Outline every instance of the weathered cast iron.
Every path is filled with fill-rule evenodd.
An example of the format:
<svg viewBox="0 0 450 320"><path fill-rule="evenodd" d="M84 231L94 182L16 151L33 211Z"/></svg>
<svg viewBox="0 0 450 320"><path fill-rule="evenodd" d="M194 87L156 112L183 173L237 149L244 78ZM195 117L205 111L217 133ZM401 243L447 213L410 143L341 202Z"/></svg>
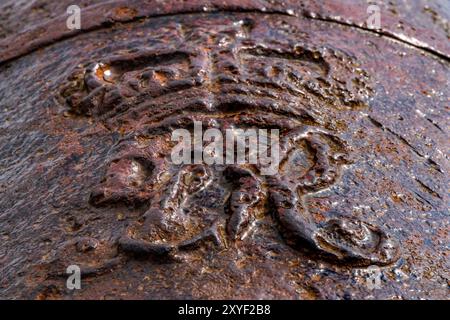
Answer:
<svg viewBox="0 0 450 320"><path fill-rule="evenodd" d="M448 298L448 102L450 48L448 23L449 7L444 1L426 5L421 1L381 4L382 29L368 27L366 1L352 1L350 6L339 1L254 1L107 1L82 1L82 30L67 30L65 10L70 1L33 3L30 7L20 7L12 1L3 3L0 46L0 237L0 298L66 299L109 298L286 298L290 299L415 298ZM223 132L228 129L268 128L280 130L280 166L277 175L262 175L260 165L174 165L170 157L174 144L170 134L176 129L193 130L194 121ZM77 264L82 269L82 290L66 289L66 267ZM369 285L374 265L382 282L375 288Z"/></svg>

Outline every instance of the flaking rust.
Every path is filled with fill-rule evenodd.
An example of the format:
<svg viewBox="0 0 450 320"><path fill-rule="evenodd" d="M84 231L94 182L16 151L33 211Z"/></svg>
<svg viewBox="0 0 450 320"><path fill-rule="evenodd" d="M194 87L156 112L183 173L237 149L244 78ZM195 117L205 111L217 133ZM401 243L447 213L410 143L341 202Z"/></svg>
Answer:
<svg viewBox="0 0 450 320"><path fill-rule="evenodd" d="M63 299L132 298L146 299L177 298L321 299L376 298L387 299L448 298L448 96L450 52L447 45L427 39L445 37L444 18L429 15L429 6L411 22L401 20L411 13L391 3L383 29L374 31L362 23L361 4L356 2L353 15L345 16L340 3L257 1L170 1L139 6L133 1L112 1L83 8L88 24L76 33L53 27L65 19L58 17L0 40L0 173L0 234L3 244L0 250L1 298ZM259 165L174 165L170 157L174 144L170 136L175 129L193 130L193 122L219 130L247 128L279 129L281 162L276 175L262 175ZM70 264L81 267L83 289L68 290L65 271ZM382 282L374 289L366 278L375 267ZM430 27L421 35L408 27L415 22ZM401 21L404 33L394 28ZM27 18L32 26L36 12Z"/></svg>

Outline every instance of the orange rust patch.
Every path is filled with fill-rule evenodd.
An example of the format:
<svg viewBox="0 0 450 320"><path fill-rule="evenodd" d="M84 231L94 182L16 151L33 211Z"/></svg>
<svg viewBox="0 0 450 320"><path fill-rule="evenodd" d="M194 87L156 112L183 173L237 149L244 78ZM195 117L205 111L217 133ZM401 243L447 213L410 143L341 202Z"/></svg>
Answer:
<svg viewBox="0 0 450 320"><path fill-rule="evenodd" d="M120 20L125 19L129 19L134 18L137 14L138 13L136 9L127 7L119 7L114 10L114 18Z"/></svg>

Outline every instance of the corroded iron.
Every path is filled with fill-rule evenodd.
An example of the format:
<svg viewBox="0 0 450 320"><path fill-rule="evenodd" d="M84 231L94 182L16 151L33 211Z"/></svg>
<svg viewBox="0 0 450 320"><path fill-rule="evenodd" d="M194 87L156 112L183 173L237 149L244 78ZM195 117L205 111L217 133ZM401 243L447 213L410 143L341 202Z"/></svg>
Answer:
<svg viewBox="0 0 450 320"><path fill-rule="evenodd" d="M86 21L81 30L71 31L59 26L66 21L64 15L0 39L1 165L0 232L5 245L0 251L1 297L49 298L281 298L296 299L333 298L446 298L448 293L448 132L449 43L447 30L437 2L434 9L417 1L412 8L423 13L406 22L400 17L411 17L411 12L399 5L396 10L383 6L385 23L380 30L373 30L363 22L366 4L356 3L351 15L340 2L222 1L156 1L143 4L133 1L114 1L88 5L81 11ZM193 129L194 120L215 129L275 128L280 130L281 163L277 175L263 176L258 165L174 165L169 157L174 144L170 137L174 129ZM82 269L83 290L69 291L65 286L67 266L76 264ZM368 270L375 265L384 277L380 288L374 289L367 285ZM418 32L413 26L428 23L427 32ZM37 18L29 14L30 24Z"/></svg>

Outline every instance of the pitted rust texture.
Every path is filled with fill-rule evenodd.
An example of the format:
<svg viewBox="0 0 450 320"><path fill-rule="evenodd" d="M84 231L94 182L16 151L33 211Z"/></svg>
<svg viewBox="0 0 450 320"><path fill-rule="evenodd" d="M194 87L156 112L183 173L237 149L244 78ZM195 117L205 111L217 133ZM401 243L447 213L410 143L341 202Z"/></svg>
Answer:
<svg viewBox="0 0 450 320"><path fill-rule="evenodd" d="M167 15L206 12L250 12L273 13L300 17L348 26L371 32L422 50L450 61L449 22L449 3L444 0L438 0L431 2L424 0L400 0L384 2L368 2L360 0L342 1L327 0L323 1L308 0L304 1L290 0L194 0L190 1L180 0L165 1L153 0L143 2L139 0L128 0L98 1L84 0L77 3L82 8L83 22L81 30L69 30L66 26L67 16L61 13L74 2L65 0L50 4L43 0L33 0L27 7L22 7L20 2L6 1L0 5L0 40L0 63L14 59L51 44L77 35L81 33L100 29L122 23L136 22L147 18ZM368 5L376 3L384 20L380 28L367 25Z"/></svg>
<svg viewBox="0 0 450 320"><path fill-rule="evenodd" d="M168 45L153 38L154 43L142 49L138 47L80 68L70 77L68 86L61 89L73 113L101 119L112 129L119 123L127 123L127 137L119 142L121 151L114 155L104 181L91 196L93 206L123 203L130 205L146 204L148 208L142 219L142 236L132 227L117 243L126 252L167 254L193 247L208 239L224 248L226 241L221 235L225 229L234 240L259 216L265 216L270 211L283 228L287 237L306 242L314 248L342 260L350 260L367 265L393 263L397 257L399 247L384 231L359 221L331 221L322 226L317 226L299 198L332 186L340 176L340 165L347 162L348 153L342 141L332 134L322 130L313 113L324 103L338 110L364 108L370 92L367 76L348 55L330 50L321 50L292 44L284 33L271 34L278 26L258 25L251 19L217 25L212 32L208 26L196 23L164 27L164 41L171 34ZM160 139L164 128L170 128L167 134L178 128L191 127L195 120L205 122L205 126L220 129L273 127L285 132L282 143L282 160L289 168L268 181L259 175L259 168L209 168L202 166L172 167L169 157L172 146ZM306 163L301 163L302 149L311 153ZM249 190L240 190L242 184L254 184ZM301 171L295 179L291 177L297 170ZM261 181L265 181L266 188L261 188ZM184 101L180 102L177 95L182 95ZM270 197L264 202L262 194ZM197 117L189 113L206 115Z"/></svg>
<svg viewBox="0 0 450 320"><path fill-rule="evenodd" d="M1 66L3 80L0 84L1 111L1 235L5 244L0 250L1 296L39 298L365 298L447 298L448 288L448 196L447 121L449 67L446 61L429 53L419 55L417 49L366 33L357 28L281 14L224 12L183 14L149 19L85 33L53 44ZM172 165L170 133L177 128L192 130L193 121L202 121L204 128L275 128L281 131L281 166L277 176L262 176L258 165ZM65 288L65 268L78 263L83 271L83 290L72 292ZM368 265L379 265L383 274L382 289L370 290L364 281Z"/></svg>

